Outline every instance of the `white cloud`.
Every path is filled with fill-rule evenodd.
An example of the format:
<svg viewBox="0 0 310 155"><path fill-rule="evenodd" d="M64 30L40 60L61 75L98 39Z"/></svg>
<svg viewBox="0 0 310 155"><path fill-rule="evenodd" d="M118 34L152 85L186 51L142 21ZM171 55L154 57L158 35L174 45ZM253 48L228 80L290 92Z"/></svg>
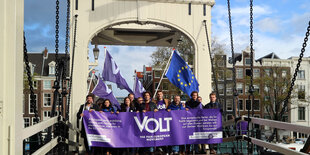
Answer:
<svg viewBox="0 0 310 155"><path fill-rule="evenodd" d="M280 25L280 21L277 19L272 18L268 17L266 18L265 18L257 22L257 28L263 32L268 32L275 33L279 32L280 28L279 29Z"/></svg>
<svg viewBox="0 0 310 155"><path fill-rule="evenodd" d="M298 56L300 52L301 47L305 33L307 24L310 16L310 13L297 13L291 17L285 16L280 16L279 11L272 9L268 6L260 5L256 5L254 8L254 48L256 51L256 59L270 53L270 52L274 52L279 56L284 59L288 58L292 56ZM237 6L232 8L232 22L233 32L234 46L235 52L239 52L249 46L249 7L247 6L243 7ZM215 5L212 11L212 36L217 38L220 43L225 43L226 45L228 56L230 56L230 44L227 8L225 5ZM306 55L308 55L309 51ZM283 19L279 18L282 17Z"/></svg>

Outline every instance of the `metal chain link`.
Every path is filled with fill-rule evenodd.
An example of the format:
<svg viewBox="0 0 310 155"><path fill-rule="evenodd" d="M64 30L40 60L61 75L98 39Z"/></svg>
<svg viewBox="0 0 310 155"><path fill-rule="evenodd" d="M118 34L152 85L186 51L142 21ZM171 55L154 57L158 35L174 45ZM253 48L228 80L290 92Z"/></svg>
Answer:
<svg viewBox="0 0 310 155"><path fill-rule="evenodd" d="M234 111L235 109L235 100L237 96L238 98L238 93L236 89L236 76L235 61L234 47L233 40L233 36L232 27L231 16L230 1L231 0L227 0L228 8L229 24L230 33L231 49L232 58L233 62L232 61L233 65L233 70L232 68L233 76L233 93L234 93L233 99ZM233 112L236 113L236 111ZM235 117L236 119L236 116Z"/></svg>
<svg viewBox="0 0 310 155"><path fill-rule="evenodd" d="M284 103L283 108L282 108L279 116L282 116L287 110L288 100L290 99L292 91L293 91L293 87L294 87L297 75L299 71L300 65L302 61L302 59L304 55L305 49L307 45L308 38L310 33L310 21L309 21L306 34L305 35L304 41L302 45L301 52L299 56L298 63L297 63L295 71L291 82L291 86L290 87L287 95L285 99L284 98Z"/></svg>
<svg viewBox="0 0 310 155"><path fill-rule="evenodd" d="M209 53L211 64L212 73L215 85L216 92L217 98L219 98L218 85L216 76L216 72L214 68L214 64L213 59L211 53L211 49L209 39L208 33L207 24L206 20L202 21L204 22L206 35L208 47Z"/></svg>
<svg viewBox="0 0 310 155"><path fill-rule="evenodd" d="M56 0L56 20L55 24L56 22L55 29L55 59L56 63L55 68L55 74L56 80L54 82L54 87L57 91L59 89L59 85L58 72L59 62L58 58L59 48L59 0Z"/></svg>
<svg viewBox="0 0 310 155"><path fill-rule="evenodd" d="M30 67L29 64L28 53L26 41L25 32L23 38L24 43L23 48L24 46L24 60L26 67L27 76L28 82L30 93L30 107L33 109L34 113L35 120L33 120L37 123L39 123L39 118L38 114L37 105L35 101L35 97L34 93L33 84L32 80ZM39 134L39 143L42 144L43 140L42 141L42 136L41 132L37 133Z"/></svg>
<svg viewBox="0 0 310 155"><path fill-rule="evenodd" d="M248 105L248 119L250 116L250 106L252 110L252 117L254 114L254 110L253 105L254 101L254 97L253 92L254 94L253 81L253 64L254 60L253 51L253 0L250 0L250 60L251 58L250 67L251 72L250 79L250 83L249 90L250 96L249 94L250 105ZM250 142L248 142L248 152L251 153L253 152L253 144L250 144ZM247 136L250 137L250 131L249 133L250 125L250 119L248 122L247 130L248 128ZM252 136L254 135L253 130L254 132L253 126L252 124L252 133L251 131Z"/></svg>
<svg viewBox="0 0 310 155"><path fill-rule="evenodd" d="M233 74L232 76L233 84L233 114L234 118L238 118L236 116L236 98L238 97L238 93L236 89L236 77L235 60L234 48L233 39L232 24L231 19L231 15L230 0L227 0L228 13L229 23L230 34L231 48L232 60L233 66L232 70ZM238 140L235 148L235 143L233 146L239 155L239 142ZM235 136L237 136L237 126L236 121L234 127L235 132ZM238 107L240 106L238 105L237 105Z"/></svg>
<svg viewBox="0 0 310 155"><path fill-rule="evenodd" d="M66 75L69 58L68 56L69 44L70 27L70 0L67 0L67 9L66 26L66 34L65 51L65 56L63 69L62 80L63 85L62 86L62 93L61 93L63 98L63 102L66 97L67 93L67 82L66 78L67 74ZM65 116L67 118L68 116L67 112ZM66 103L65 106L67 110L67 103ZM64 101L63 103L65 103ZM69 119L65 119L67 120Z"/></svg>

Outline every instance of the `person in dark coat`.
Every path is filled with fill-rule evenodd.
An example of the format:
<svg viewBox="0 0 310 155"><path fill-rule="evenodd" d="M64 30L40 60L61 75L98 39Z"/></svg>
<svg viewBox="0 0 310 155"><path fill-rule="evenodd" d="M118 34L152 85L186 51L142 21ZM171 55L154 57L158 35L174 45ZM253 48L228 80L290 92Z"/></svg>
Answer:
<svg viewBox="0 0 310 155"><path fill-rule="evenodd" d="M139 112L141 108L141 106L142 106L144 101L142 97L138 97L137 100L137 104L135 105L136 111L137 112Z"/></svg>
<svg viewBox="0 0 310 155"><path fill-rule="evenodd" d="M155 103L151 101L151 96L150 92L144 92L143 94L144 98L144 102L140 107L139 111L145 112L150 111L158 112L156 111L158 111L157 107Z"/></svg>
<svg viewBox="0 0 310 155"><path fill-rule="evenodd" d="M185 104L183 103L182 105L181 100L179 95L176 95L174 98L173 102L168 106L167 111L170 112L172 110L185 110Z"/></svg>
<svg viewBox="0 0 310 155"><path fill-rule="evenodd" d="M133 101L132 103L129 97L125 97L124 99L124 103L122 104L121 105L121 111L119 112L135 112L136 110L135 105L134 107ZM116 154L128 154L126 155L132 154L132 155L136 154L136 150L138 149L135 148L122 148L118 149L120 152Z"/></svg>
<svg viewBox="0 0 310 155"><path fill-rule="evenodd" d="M204 109L220 109L221 113L222 111L222 107L220 103L216 102L216 98L217 100L216 95L215 93L210 93L209 98L210 98L210 102L204 106Z"/></svg>
<svg viewBox="0 0 310 155"><path fill-rule="evenodd" d="M173 102L170 102L172 103L168 106L167 111L170 112L172 110L185 110L185 106L184 102L182 105L181 100L179 95L176 95L174 98ZM184 148L185 145L181 146L175 145L176 146L172 146L172 149L171 147L173 154L184 154L185 150L185 146ZM182 150L181 149L181 153L179 152L180 150L180 146Z"/></svg>
<svg viewBox="0 0 310 155"><path fill-rule="evenodd" d="M221 113L223 111L222 108L221 104L217 102L216 101L217 97L216 99L216 94L214 93L210 93L209 98L210 98L210 102L204 106L204 109L220 109ZM215 148L215 144L209 144L210 153L212 154L216 154Z"/></svg>
<svg viewBox="0 0 310 155"><path fill-rule="evenodd" d="M203 105L202 105L200 101L199 103L198 97L198 93L197 91L193 91L191 94L191 99L186 102L186 110L193 109L203 109Z"/></svg>
<svg viewBox="0 0 310 155"><path fill-rule="evenodd" d="M99 108L97 104L93 104L94 99L94 95L92 94L90 94L86 96L86 103L81 105L79 110L77 114L77 126L79 129L80 123L80 119L84 116L83 111L85 110L89 110L89 112L95 111L99 111ZM84 140L84 144L86 149L86 154L92 153L91 150L88 145L86 134L84 127L84 126L82 123L81 136ZM83 118L82 121L83 123Z"/></svg>
<svg viewBox="0 0 310 155"><path fill-rule="evenodd" d="M103 112L105 112L118 113L118 111L114 108L113 107L111 101L109 99L105 99L102 105L101 103L99 108L100 110L98 111L102 113Z"/></svg>
<svg viewBox="0 0 310 155"><path fill-rule="evenodd" d="M151 93L149 92L144 92L143 95L144 99L144 103L139 106L139 111L142 112L152 111L156 112L158 111L157 107L155 103L151 101ZM146 154L144 153L150 154L154 154L154 147L146 147L148 148L139 149L139 154Z"/></svg>
<svg viewBox="0 0 310 155"><path fill-rule="evenodd" d="M125 97L124 99L124 103L122 104L121 105L121 112L135 112L136 110L135 106L133 105L133 101L132 103L129 97Z"/></svg>

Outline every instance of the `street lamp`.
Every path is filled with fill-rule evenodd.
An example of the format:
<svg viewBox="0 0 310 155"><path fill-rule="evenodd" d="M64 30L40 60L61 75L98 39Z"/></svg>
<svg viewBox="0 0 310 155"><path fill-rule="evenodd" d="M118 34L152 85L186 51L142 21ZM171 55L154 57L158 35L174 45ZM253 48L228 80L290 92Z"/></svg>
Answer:
<svg viewBox="0 0 310 155"><path fill-rule="evenodd" d="M93 49L93 53L95 61L98 61L99 53L99 49L96 44L95 47Z"/></svg>
<svg viewBox="0 0 310 155"><path fill-rule="evenodd" d="M98 61L99 55L100 49L99 51L98 45L94 45L96 46L93 48L93 53L95 61L96 62L89 62L89 64L88 64L90 68L88 71L88 73L93 70L97 65L98 67Z"/></svg>

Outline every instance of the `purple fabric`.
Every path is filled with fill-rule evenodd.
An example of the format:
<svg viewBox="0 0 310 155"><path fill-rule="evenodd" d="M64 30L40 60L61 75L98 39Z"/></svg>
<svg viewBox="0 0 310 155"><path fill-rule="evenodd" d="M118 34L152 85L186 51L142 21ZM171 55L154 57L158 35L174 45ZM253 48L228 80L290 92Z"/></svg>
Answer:
<svg viewBox="0 0 310 155"><path fill-rule="evenodd" d="M90 112L84 111L83 121L88 140L89 146L100 147L113 147L117 148L132 147L150 147L170 145L199 144L207 144L222 143L222 127L221 114L219 109L205 109L203 110L191 110L187 111L183 110L177 110L169 112L165 111L138 113L125 112L117 114L105 113L101 113L94 111Z"/></svg>
<svg viewBox="0 0 310 155"><path fill-rule="evenodd" d="M166 108L167 108L165 103L164 100L159 100L161 101L157 101L157 109L160 110L166 110Z"/></svg>
<svg viewBox="0 0 310 155"><path fill-rule="evenodd" d="M100 97L100 98L109 99L113 105L114 105L119 108L120 108L120 106L117 100L110 89L107 86L99 77L98 82L95 88L94 88L92 93Z"/></svg>
<svg viewBox="0 0 310 155"><path fill-rule="evenodd" d="M105 60L104 67L103 71L102 76L105 81L108 81L113 82L117 84L118 88L122 89L126 89L129 93L133 93L133 92L129 87L126 81L123 77L120 72L120 70L116 63L111 56L108 51L106 51L106 55Z"/></svg>
<svg viewBox="0 0 310 155"><path fill-rule="evenodd" d="M134 92L135 98L142 97L143 97L143 92L144 94L145 90L142 84L139 80L136 74L135 88Z"/></svg>
<svg viewBox="0 0 310 155"><path fill-rule="evenodd" d="M238 122L237 125L237 131L240 131L241 129L241 134L243 135L247 134L247 132L248 122L246 121L240 121L242 122Z"/></svg>

